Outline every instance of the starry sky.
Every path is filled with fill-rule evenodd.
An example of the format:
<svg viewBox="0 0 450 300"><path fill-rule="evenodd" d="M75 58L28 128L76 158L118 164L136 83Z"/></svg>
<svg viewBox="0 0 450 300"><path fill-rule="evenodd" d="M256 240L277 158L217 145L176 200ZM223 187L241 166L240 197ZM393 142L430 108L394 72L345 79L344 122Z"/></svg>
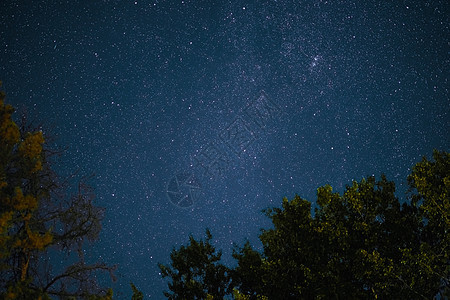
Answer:
<svg viewBox="0 0 450 300"><path fill-rule="evenodd" d="M3 0L0 4L0 77L9 102L32 119L44 124L44 130L53 136L52 145L68 149L55 167L63 177L77 170L82 174L96 173L91 182L96 190L98 204L107 209L100 241L86 249L89 257L119 265L117 282L112 285L118 298L130 298L130 280L150 299L161 299L168 283L160 277L157 262L168 263L171 249L187 243L189 233L202 238L206 227L210 228L217 248L223 249L225 263L232 263L230 255L233 242L242 245L247 238L258 248L258 229L270 227L270 222L260 211L266 207L279 206L283 197L292 198L296 194L314 202L317 187L328 183L340 192L354 179L383 173L396 182L398 195L404 199L406 176L424 154L430 158L433 148L449 151L449 103L448 89L449 51L448 4L444 1L415 0L407 1L275 1L191 1L137 0L69 1L63 0L23 1Z"/></svg>

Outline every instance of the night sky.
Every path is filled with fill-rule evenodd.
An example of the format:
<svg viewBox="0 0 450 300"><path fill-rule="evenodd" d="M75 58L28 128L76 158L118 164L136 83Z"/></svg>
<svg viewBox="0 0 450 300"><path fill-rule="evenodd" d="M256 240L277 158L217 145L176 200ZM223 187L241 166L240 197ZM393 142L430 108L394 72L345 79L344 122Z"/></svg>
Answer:
<svg viewBox="0 0 450 300"><path fill-rule="evenodd" d="M119 265L118 280L113 286L118 299L130 298L130 280L150 299L161 299L168 283L160 276L157 262L168 263L171 249L187 243L189 233L197 238L204 237L205 228L210 227L217 248L223 249L225 263L232 263L230 256L233 241L241 246L247 238L259 249L258 230L270 226L270 221L260 211L265 208L280 205L283 197L293 198L295 194L314 202L317 187L328 183L340 192L354 179L383 173L396 182L399 196L404 199L406 176L423 155L430 157L434 148L449 151L449 37L447 1L215 1L96 1L21 1L3 0L0 4L0 75L8 102L18 108L17 118L24 112L32 119L44 123L44 132L53 135L52 146L68 149L55 167L64 176L78 170L80 174L96 174L90 183L96 188L97 204L107 209L100 240L87 250L88 257Z"/></svg>

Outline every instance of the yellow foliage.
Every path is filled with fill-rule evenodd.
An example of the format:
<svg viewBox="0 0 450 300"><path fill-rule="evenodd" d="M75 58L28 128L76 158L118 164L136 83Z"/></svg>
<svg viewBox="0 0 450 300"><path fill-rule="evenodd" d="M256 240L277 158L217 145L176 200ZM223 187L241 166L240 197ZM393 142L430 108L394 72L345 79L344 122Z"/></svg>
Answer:
<svg viewBox="0 0 450 300"><path fill-rule="evenodd" d="M447 189L450 188L450 176L446 176L446 178L445 176L443 180L444 184L444 185Z"/></svg>
<svg viewBox="0 0 450 300"><path fill-rule="evenodd" d="M242 294L239 290L235 289L233 289L233 298L236 300L247 300L251 299L251 296L249 295ZM268 297L262 295L258 295L257 294L256 299L261 300L268 300Z"/></svg>
<svg viewBox="0 0 450 300"><path fill-rule="evenodd" d="M13 145L19 142L20 136L19 128L12 120L11 116L15 109L10 105L5 105L3 101L4 97L3 93L1 98L0 96L0 138L2 142L9 146Z"/></svg>
<svg viewBox="0 0 450 300"><path fill-rule="evenodd" d="M30 291L22 288L28 288L28 283L23 282L27 276L28 266L36 250L43 250L53 242L53 236L50 231L46 232L41 232L35 229L47 226L38 219L35 214L39 204L37 196L39 192L34 192L34 184L39 185L39 178L31 174L43 170L43 145L45 141L42 132L28 133L24 136L12 118L14 111L13 107L4 103L5 94L0 90L0 205L1 209L0 214L0 258L2 262L0 270L7 268L12 268L21 272L21 284L0 292L0 299L21 299ZM22 260L10 264L3 263L14 251L18 251L24 255ZM21 190L21 182L31 181L32 188L28 190ZM33 222L38 223L35 227ZM36 299L37 297L29 297Z"/></svg>
<svg viewBox="0 0 450 300"><path fill-rule="evenodd" d="M22 220L26 222L31 220L32 214L30 213L22 213Z"/></svg>
<svg viewBox="0 0 450 300"><path fill-rule="evenodd" d="M17 296L11 289L9 290L8 291L5 296L5 300L6 299L10 300L15 299L17 298Z"/></svg>
<svg viewBox="0 0 450 300"><path fill-rule="evenodd" d="M319 187L317 190L317 196L318 200L317 200L319 205L323 207L324 206L328 205L331 201L332 195L332 187L329 185L324 185L326 186Z"/></svg>
<svg viewBox="0 0 450 300"><path fill-rule="evenodd" d="M353 210L359 213L363 210L363 203L362 199L363 197L359 184L355 181L354 180L352 187L351 187L344 193L344 197L345 197L348 203Z"/></svg>
<svg viewBox="0 0 450 300"><path fill-rule="evenodd" d="M10 221L11 221L13 214L13 212L11 211L7 212L5 212L1 215L0 220L0 232L5 232L8 227Z"/></svg>
<svg viewBox="0 0 450 300"><path fill-rule="evenodd" d="M28 195L24 196L22 190L18 187L16 187L15 191L15 195L12 199L12 204L14 209L21 211L26 210L35 210L37 207L38 203L36 198L31 195Z"/></svg>
<svg viewBox="0 0 450 300"><path fill-rule="evenodd" d="M319 233L323 232L323 227L321 226L317 226L319 227L315 227L314 230Z"/></svg>
<svg viewBox="0 0 450 300"><path fill-rule="evenodd" d="M26 138L20 143L19 148L19 152L23 155L28 158L33 159L39 158L40 155L42 151L42 145L44 141L43 135L41 131L34 133L28 133Z"/></svg>
<svg viewBox="0 0 450 300"><path fill-rule="evenodd" d="M29 240L29 244L28 245L31 249L35 249L42 250L46 247L52 243L53 237L51 233L47 232L43 235L42 235L37 232L32 232L31 230L27 229L28 236Z"/></svg>
<svg viewBox="0 0 450 300"><path fill-rule="evenodd" d="M21 248L29 250L42 250L46 247L52 243L53 237L51 233L49 232L44 233L46 234L41 235L41 234L37 232L33 232L27 225L26 227L27 237L24 239L19 240L15 243L15 247Z"/></svg>
<svg viewBox="0 0 450 300"><path fill-rule="evenodd" d="M35 165L31 171L33 173L37 172L41 170L42 170L42 164L41 160L37 160L35 164Z"/></svg>
<svg viewBox="0 0 450 300"><path fill-rule="evenodd" d="M0 190L8 185L6 181L0 181Z"/></svg>
<svg viewBox="0 0 450 300"><path fill-rule="evenodd" d="M5 212L1 214L0 219L0 250L1 248L0 254L0 258L3 258L7 256L9 251L5 248L10 237L8 235L8 229L10 225L10 221L11 221L13 216L13 212L9 211L11 212ZM2 251L5 250L7 251Z"/></svg>
<svg viewBox="0 0 450 300"><path fill-rule="evenodd" d="M1 136L3 137L4 141L7 145L13 145L17 143L18 143L20 137L20 133L18 128L16 124L12 121L7 123L2 124L1 129L0 127Z"/></svg>

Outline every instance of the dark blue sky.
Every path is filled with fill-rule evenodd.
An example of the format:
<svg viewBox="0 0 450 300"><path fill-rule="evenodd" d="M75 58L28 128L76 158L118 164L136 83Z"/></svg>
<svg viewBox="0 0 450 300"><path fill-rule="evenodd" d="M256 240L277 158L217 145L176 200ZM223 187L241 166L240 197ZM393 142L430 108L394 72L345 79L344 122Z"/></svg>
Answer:
<svg viewBox="0 0 450 300"><path fill-rule="evenodd" d="M384 173L399 186L399 195L403 197L405 179L412 165L424 155L431 156L432 149L449 150L449 104L448 88L449 50L448 5L443 1L263 1L142 1L5 1L0 2L0 75L9 102L36 120L42 121L56 139L57 146L69 148L57 169L64 175L78 169L83 173L94 173L98 204L108 208L100 241L88 251L92 257L119 264L119 281L113 286L121 299L130 295L128 282L132 281L151 299L161 299L167 283L160 278L157 262L168 263L171 247L186 244L189 233L200 238L208 226L228 262L232 243L249 239L257 246L259 228L271 225L260 211L268 206L278 206L284 196L291 198L296 194L314 202L316 187L329 183L339 192L353 179Z"/></svg>

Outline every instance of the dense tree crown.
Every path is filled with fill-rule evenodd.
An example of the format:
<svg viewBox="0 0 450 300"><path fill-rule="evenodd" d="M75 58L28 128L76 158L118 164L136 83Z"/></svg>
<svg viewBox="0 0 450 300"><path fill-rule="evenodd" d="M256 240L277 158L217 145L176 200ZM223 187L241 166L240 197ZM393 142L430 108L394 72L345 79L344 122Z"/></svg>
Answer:
<svg viewBox="0 0 450 300"><path fill-rule="evenodd" d="M172 293L168 292L163 293L169 298L192 299L205 299L212 296L222 299L227 293L227 287L222 283L228 280L226 274L228 270L226 267L218 263L221 258L221 252L217 252L210 242L212 238L211 234L208 229L206 232L207 237L205 241L197 241L190 235L188 246L183 246L177 251L171 252L172 268L160 264L160 268L163 276L169 276L173 279L169 286Z"/></svg>
<svg viewBox="0 0 450 300"><path fill-rule="evenodd" d="M352 182L342 194L336 193L329 184L317 189L317 205L312 214L311 202L296 196L292 200L284 199L280 208L265 209L265 214L272 220L273 228L261 231L260 237L263 247L262 253L255 251L249 243L234 249L233 257L237 260L236 268L229 269L219 263L220 255L214 255L216 249L210 244L211 234L207 231L207 240L198 242L191 237L188 245L172 251L170 266L160 265L162 276L171 278L167 295L170 299L221 299L225 293L237 299L430 299L439 294L441 298L449 295L449 273L450 269L449 250L449 235L450 155L445 152L433 151L434 162L425 158L414 166L408 178L410 199L401 203L395 195L395 185L383 176L378 181L373 177ZM220 274L212 279L210 274Z"/></svg>
<svg viewBox="0 0 450 300"><path fill-rule="evenodd" d="M92 242L96 240L100 231L103 209L93 205L94 195L87 184L79 183L77 191L71 196L66 196L64 192L66 187L50 168L50 152L45 150L45 139L41 130L28 131L30 127L25 124L19 127L12 119L13 107L4 103L5 95L2 91L0 97L0 298L5 299L49 299L50 297L64 299L112 299L112 291L100 288L94 278L98 271L111 271L115 268L101 262L87 263L84 258L83 245L85 241ZM59 257L58 262L53 264L51 258L55 253Z"/></svg>
<svg viewBox="0 0 450 300"><path fill-rule="evenodd" d="M273 228L262 230L259 237L263 247L261 252L254 249L250 243L232 249L236 267L228 268L221 263L221 253L211 244L212 236L208 229L205 240L196 241L191 235L188 245L172 251L170 265L159 264L161 275L170 279L165 296L170 299L221 299L225 297L239 299L428 299L439 295L441 300L450 295L450 261L449 257L450 241L450 154L434 150L432 161L424 158L414 166L407 180L410 188L407 201L400 201L395 195L395 184L383 176L378 181L373 177L352 182L342 194L335 192L329 184L318 188L315 210L310 202L296 195L292 201L284 198L280 207L266 209L264 213L273 222ZM101 262L87 263L84 256L84 244L98 239L104 210L95 205L92 189L81 181L72 195L65 193L67 187L51 169L50 156L43 133L24 125L18 126L12 119L13 107L4 103L5 95L0 91L0 299L76 299L105 300L113 298L112 290L99 287L95 275L100 271L112 272L114 268ZM143 299L143 294L131 283L132 299ZM53 264L51 257L56 253L62 257L64 263Z"/></svg>
<svg viewBox="0 0 450 300"><path fill-rule="evenodd" d="M12 281L16 283L22 283L27 280L30 266L30 261L34 252L44 249L53 242L53 234L48 229L44 232L34 226L35 222L33 217L38 207L39 198L43 196L43 192L39 187L39 172L43 169L42 146L44 142L42 132L28 133L22 137L17 125L13 122L11 116L14 110L12 106L4 104L4 94L0 94L0 101L0 195L1 202L0 219L0 254L2 275L9 271L8 277L2 276L1 280ZM13 288L19 289L18 285L10 286L4 298L14 298L17 292Z"/></svg>

